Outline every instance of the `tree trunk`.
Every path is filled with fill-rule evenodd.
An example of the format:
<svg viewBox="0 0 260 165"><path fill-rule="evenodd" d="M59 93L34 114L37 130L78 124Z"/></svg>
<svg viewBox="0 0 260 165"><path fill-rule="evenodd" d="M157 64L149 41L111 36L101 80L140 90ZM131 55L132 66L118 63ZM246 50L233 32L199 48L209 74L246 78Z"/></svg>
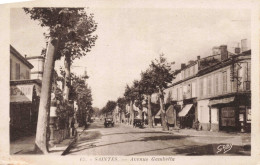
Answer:
<svg viewBox="0 0 260 165"><path fill-rule="evenodd" d="M69 99L70 87L71 81L70 83L71 70L70 72L71 63L71 59L69 55L66 55L64 60L65 72L65 84L64 91L65 97L64 99L68 101Z"/></svg>
<svg viewBox="0 0 260 165"><path fill-rule="evenodd" d="M65 101L69 101L70 87L71 82L70 81L70 76L71 72L70 74L71 59L69 55L66 55L64 60L65 72L65 82L64 93L65 97L64 99ZM66 128L66 137L69 137L70 135L70 131L69 116L67 116L66 119L65 130Z"/></svg>
<svg viewBox="0 0 260 165"><path fill-rule="evenodd" d="M132 99L130 102L130 116L131 114L130 119L130 124L133 125L134 117L133 103Z"/></svg>
<svg viewBox="0 0 260 165"><path fill-rule="evenodd" d="M159 98L160 102L160 106L161 116L162 129L163 131L168 130L168 127L166 121L166 117L164 103L164 98L163 93L161 89L159 89L159 93L160 97L159 96L160 100Z"/></svg>
<svg viewBox="0 0 260 165"><path fill-rule="evenodd" d="M148 95L148 122L149 128L152 128L153 126L152 112L151 109L151 95Z"/></svg>
<svg viewBox="0 0 260 165"><path fill-rule="evenodd" d="M48 121L50 110L51 86L52 88L52 74L54 69L55 61L54 57L56 52L55 46L57 48L58 42L54 46L51 42L53 38L50 38L47 50L47 55L45 64L44 69L41 92L40 102L38 116L37 127L35 143L35 151L37 152L41 152L45 154L49 153L48 152L47 135Z"/></svg>
<svg viewBox="0 0 260 165"><path fill-rule="evenodd" d="M119 123L122 123L122 112L120 108L119 117L119 121L120 119Z"/></svg>
<svg viewBox="0 0 260 165"><path fill-rule="evenodd" d="M152 126L155 125L155 116L152 116Z"/></svg>

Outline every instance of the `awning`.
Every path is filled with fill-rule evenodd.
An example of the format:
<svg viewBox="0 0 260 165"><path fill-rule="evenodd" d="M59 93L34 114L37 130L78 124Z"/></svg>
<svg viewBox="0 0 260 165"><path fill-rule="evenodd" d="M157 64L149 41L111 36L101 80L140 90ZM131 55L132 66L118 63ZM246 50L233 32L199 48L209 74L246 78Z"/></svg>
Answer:
<svg viewBox="0 0 260 165"><path fill-rule="evenodd" d="M159 110L157 114L156 113L155 118L161 118L160 114L161 116L161 110Z"/></svg>
<svg viewBox="0 0 260 165"><path fill-rule="evenodd" d="M11 104L13 102L32 102L33 95L33 91L34 85L30 84L29 85L25 84L27 85L21 84L23 85L16 85L10 86L10 100Z"/></svg>
<svg viewBox="0 0 260 165"><path fill-rule="evenodd" d="M189 111L193 105L194 104L188 104L184 106L184 107L178 114L179 117L183 117L186 116Z"/></svg>
<svg viewBox="0 0 260 165"><path fill-rule="evenodd" d="M213 99L209 101L209 106L220 104L225 104L233 102L235 99L234 95L233 97L230 97L218 99Z"/></svg>
<svg viewBox="0 0 260 165"><path fill-rule="evenodd" d="M131 117L130 116L130 113L126 113L125 116L127 118Z"/></svg>

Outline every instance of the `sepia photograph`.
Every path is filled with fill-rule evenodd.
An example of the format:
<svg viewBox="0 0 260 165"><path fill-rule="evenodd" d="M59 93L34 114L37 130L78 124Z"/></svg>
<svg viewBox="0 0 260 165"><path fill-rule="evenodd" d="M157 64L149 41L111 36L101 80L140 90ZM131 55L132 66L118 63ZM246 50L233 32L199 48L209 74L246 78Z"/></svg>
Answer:
<svg viewBox="0 0 260 165"><path fill-rule="evenodd" d="M158 5L159 7L133 4L120 3L107 5L74 5L17 5L9 8L9 39L7 60L9 64L9 80L6 76L9 86L1 87L9 90L9 99L4 100L10 105L8 111L9 156L84 156L77 159L82 162L92 161L92 163L104 161L129 161L141 163L145 161L174 162L177 156L200 158L207 156L231 158L235 156L250 158L253 153L253 114L259 110L258 104L253 104L252 99L259 103L259 88L253 85L257 83L259 66L255 67L255 61L259 61L259 55L254 49L253 14L252 6L238 8L230 6L191 7Z"/></svg>

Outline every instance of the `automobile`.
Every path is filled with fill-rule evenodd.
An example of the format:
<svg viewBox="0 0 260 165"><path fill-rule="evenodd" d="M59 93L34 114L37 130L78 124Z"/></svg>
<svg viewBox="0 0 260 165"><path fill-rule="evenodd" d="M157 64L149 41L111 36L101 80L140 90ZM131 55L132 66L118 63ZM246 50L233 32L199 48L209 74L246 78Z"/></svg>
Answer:
<svg viewBox="0 0 260 165"><path fill-rule="evenodd" d="M106 127L110 126L114 127L114 123L113 118L105 118L104 125Z"/></svg>
<svg viewBox="0 0 260 165"><path fill-rule="evenodd" d="M136 127L143 128L144 124L145 123L141 120L143 119L135 118L133 123L133 127Z"/></svg>
<svg viewBox="0 0 260 165"><path fill-rule="evenodd" d="M90 121L92 124L95 120L95 118L93 117L92 118L91 116Z"/></svg>

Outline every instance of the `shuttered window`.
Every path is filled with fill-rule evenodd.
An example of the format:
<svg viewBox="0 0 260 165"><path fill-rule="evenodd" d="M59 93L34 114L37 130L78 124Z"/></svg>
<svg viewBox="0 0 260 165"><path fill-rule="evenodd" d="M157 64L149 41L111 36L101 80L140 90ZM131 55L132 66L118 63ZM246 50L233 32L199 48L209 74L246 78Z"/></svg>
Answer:
<svg viewBox="0 0 260 165"><path fill-rule="evenodd" d="M10 80L12 80L12 59L10 59Z"/></svg>
<svg viewBox="0 0 260 165"><path fill-rule="evenodd" d="M199 82L200 86L199 88L200 90L200 97L203 97L203 79L200 79L200 84Z"/></svg>
<svg viewBox="0 0 260 165"><path fill-rule="evenodd" d="M225 72L227 71L223 72L223 92L226 93L227 91L227 72Z"/></svg>
<svg viewBox="0 0 260 165"><path fill-rule="evenodd" d="M218 74L215 74L215 93L218 94L219 92L219 81Z"/></svg>
<svg viewBox="0 0 260 165"><path fill-rule="evenodd" d="M18 63L16 63L16 80L19 80L20 78L20 64Z"/></svg>
<svg viewBox="0 0 260 165"><path fill-rule="evenodd" d="M26 72L26 79L30 79L30 74L28 70Z"/></svg>

